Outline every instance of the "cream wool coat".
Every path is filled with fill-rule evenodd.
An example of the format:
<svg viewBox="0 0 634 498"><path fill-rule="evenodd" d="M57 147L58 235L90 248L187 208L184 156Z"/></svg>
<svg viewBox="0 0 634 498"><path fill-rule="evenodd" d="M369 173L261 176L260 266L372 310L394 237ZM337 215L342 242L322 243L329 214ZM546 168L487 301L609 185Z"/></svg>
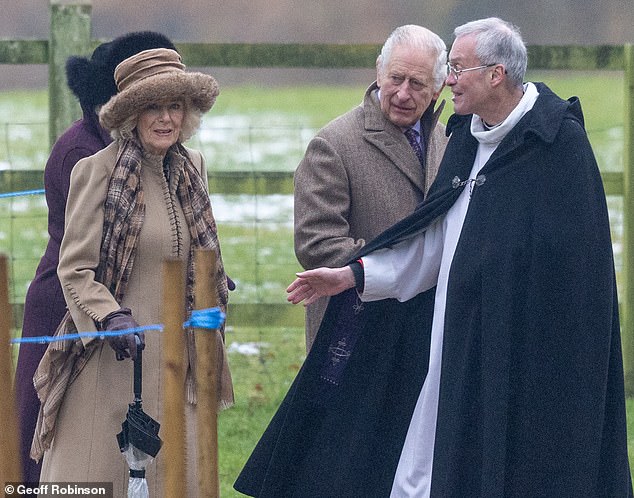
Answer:
<svg viewBox="0 0 634 498"><path fill-rule="evenodd" d="M69 481L114 482L114 498L127 496L128 468L115 440L133 397L133 361L116 361L114 351L104 342L99 345L78 377L68 388L58 416L55 437L49 450L44 455L41 482ZM106 288L94 280L94 271L98 265L103 222L103 206L109 179L115 164L118 147L116 142L100 152L79 162L73 171L66 215L66 230L62 245L58 272L69 308L79 331L96 331L94 319L101 320L104 316L120 307ZM141 178L146 206L145 220L139 236L136 258L122 306L130 308L139 325L161 324L162 261L166 258L179 258L186 262L190 246L190 235L176 193L178 171L172 170L170 186L165 179L160 158L147 156L143 159ZM143 353L143 410L161 422L163 375L161 367L162 333L149 332L145 334L146 347ZM161 463L161 452L147 470L150 496L162 496L161 472L157 468ZM195 457L195 436L189 428L196 425L192 417L196 408L187 404L188 428L188 458L193 464ZM206 172L201 154L189 149L193 163L206 180ZM183 496L195 496L193 492L184 492ZM195 485L196 481L193 473L189 480Z"/></svg>
<svg viewBox="0 0 634 498"><path fill-rule="evenodd" d="M428 109L421 120L421 128L425 137L426 168L424 172L401 129L389 121L381 110L376 93L377 87L375 82L367 90L362 104L326 125L309 144L304 158L296 170L294 184L295 255L303 268L310 269L323 266L338 267L349 261L366 242L374 238L391 225L409 215L422 200L434 180L448 140L444 125L438 121L441 110ZM327 298L323 298L306 309L306 335L308 348L312 345L327 305Z"/></svg>

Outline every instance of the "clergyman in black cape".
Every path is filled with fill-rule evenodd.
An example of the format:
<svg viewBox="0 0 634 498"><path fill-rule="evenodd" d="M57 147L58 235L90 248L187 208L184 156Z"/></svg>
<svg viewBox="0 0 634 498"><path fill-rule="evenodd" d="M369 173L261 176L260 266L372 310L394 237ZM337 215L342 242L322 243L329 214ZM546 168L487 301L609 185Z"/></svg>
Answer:
<svg viewBox="0 0 634 498"><path fill-rule="evenodd" d="M523 83L527 54L517 28L493 17L459 26L449 58L447 85L451 88L456 113L448 122L450 141L436 180L425 202L411 215L368 244L347 268L303 271L289 288L292 303L334 293L315 343L289 391L235 483L236 490L256 497L430 497L434 498L587 497L632 497L627 447L624 391L616 283L605 195L578 99L561 100L543 83ZM440 233L442 254L449 250L448 233L459 231L446 270L440 269L436 287L417 282L429 243ZM416 414L434 415L435 430L423 436L432 444L417 446L410 433L421 423ZM437 378L437 400L418 411L423 386ZM362 302L368 293L377 297L377 290L402 299L404 287L421 290L408 300L384 299ZM433 457L428 469L420 461L419 454ZM430 368L430 350L441 352Z"/></svg>

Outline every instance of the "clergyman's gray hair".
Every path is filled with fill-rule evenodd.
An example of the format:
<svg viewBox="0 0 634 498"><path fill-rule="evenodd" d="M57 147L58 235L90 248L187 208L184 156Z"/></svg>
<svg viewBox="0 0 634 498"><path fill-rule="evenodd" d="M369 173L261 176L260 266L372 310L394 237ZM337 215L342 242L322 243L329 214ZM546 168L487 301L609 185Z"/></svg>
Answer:
<svg viewBox="0 0 634 498"><path fill-rule="evenodd" d="M393 49L396 46L406 45L413 49L430 50L436 55L436 60L434 70L434 80L435 86L434 91L439 91L442 87L446 78L446 72L447 50L445 42L437 35L431 31L421 26L415 25L405 25L397 28L391 33L383 46L380 54L377 60L377 68L379 72L384 73L390 60Z"/></svg>
<svg viewBox="0 0 634 498"><path fill-rule="evenodd" d="M523 83L527 65L527 50L518 28L512 24L494 17L469 22L454 29L455 38L476 34L476 55L482 64L503 64L511 82L520 87Z"/></svg>

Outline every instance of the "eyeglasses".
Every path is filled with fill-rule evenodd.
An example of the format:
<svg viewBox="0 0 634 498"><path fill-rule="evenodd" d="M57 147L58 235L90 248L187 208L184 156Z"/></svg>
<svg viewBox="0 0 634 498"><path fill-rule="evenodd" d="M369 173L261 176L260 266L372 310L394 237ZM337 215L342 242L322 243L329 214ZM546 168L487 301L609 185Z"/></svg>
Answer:
<svg viewBox="0 0 634 498"><path fill-rule="evenodd" d="M450 63L448 61L446 65L447 69L447 77L451 74L453 74L457 81L460 75L465 72L473 71L491 67L497 65L497 63L488 64L475 67L459 69L457 69Z"/></svg>

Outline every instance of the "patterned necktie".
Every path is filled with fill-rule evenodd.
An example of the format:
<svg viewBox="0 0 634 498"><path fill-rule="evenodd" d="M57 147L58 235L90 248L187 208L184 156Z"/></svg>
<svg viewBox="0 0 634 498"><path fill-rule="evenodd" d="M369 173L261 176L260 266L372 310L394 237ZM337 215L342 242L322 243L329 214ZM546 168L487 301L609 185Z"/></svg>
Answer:
<svg viewBox="0 0 634 498"><path fill-rule="evenodd" d="M412 128L407 128L404 133L407 138L409 143L414 151L421 165L424 166L424 154L421 145L418 140L418 132Z"/></svg>

